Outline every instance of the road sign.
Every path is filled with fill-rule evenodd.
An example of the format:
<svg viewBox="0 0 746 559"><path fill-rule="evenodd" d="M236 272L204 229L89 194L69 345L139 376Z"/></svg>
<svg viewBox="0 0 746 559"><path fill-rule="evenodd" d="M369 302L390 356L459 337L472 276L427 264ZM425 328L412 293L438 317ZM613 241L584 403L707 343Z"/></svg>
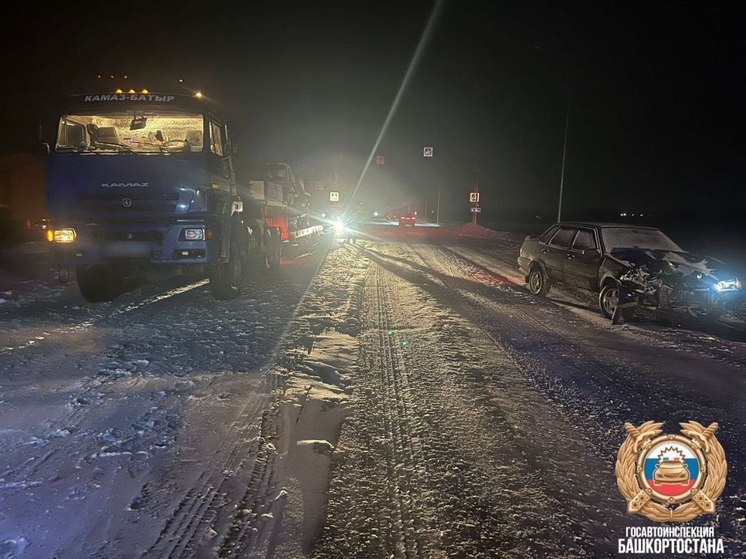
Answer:
<svg viewBox="0 0 746 559"><path fill-rule="evenodd" d="M318 191L324 191L324 183L321 181L315 181L315 190Z"/></svg>
<svg viewBox="0 0 746 559"><path fill-rule="evenodd" d="M471 207L470 209L471 213L481 213L482 209L481 207Z"/></svg>
<svg viewBox="0 0 746 559"><path fill-rule="evenodd" d="M479 192L470 192L469 197L469 202L472 203L479 203L480 199Z"/></svg>
<svg viewBox="0 0 746 559"><path fill-rule="evenodd" d="M376 165L382 166L385 165L385 156L380 154L376 156Z"/></svg>
<svg viewBox="0 0 746 559"><path fill-rule="evenodd" d="M423 157L433 158L434 154L434 148L432 147L424 147L423 150Z"/></svg>
<svg viewBox="0 0 746 559"><path fill-rule="evenodd" d="M329 194L329 201L332 202L339 202L340 198L340 193L337 191L330 191Z"/></svg>

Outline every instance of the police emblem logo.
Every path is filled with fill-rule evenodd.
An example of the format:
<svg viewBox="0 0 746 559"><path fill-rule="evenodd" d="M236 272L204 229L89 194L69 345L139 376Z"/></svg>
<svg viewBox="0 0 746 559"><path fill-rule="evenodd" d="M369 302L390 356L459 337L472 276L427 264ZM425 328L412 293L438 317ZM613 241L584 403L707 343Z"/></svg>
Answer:
<svg viewBox="0 0 746 559"><path fill-rule="evenodd" d="M629 423L624 423L628 436L620 448L616 464L617 485L627 501L629 513L642 515L656 522L688 521L702 514L714 514L715 502L724 490L727 470L724 450L714 435L719 426L716 422L707 427L693 421L681 423L681 434L662 434L660 427L664 424L648 421L637 427Z"/></svg>

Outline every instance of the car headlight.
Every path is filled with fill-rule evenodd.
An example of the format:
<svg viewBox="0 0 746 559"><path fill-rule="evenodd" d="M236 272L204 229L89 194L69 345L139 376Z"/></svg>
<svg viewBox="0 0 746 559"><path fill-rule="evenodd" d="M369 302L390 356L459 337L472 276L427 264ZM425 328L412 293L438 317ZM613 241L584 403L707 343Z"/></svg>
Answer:
<svg viewBox="0 0 746 559"><path fill-rule="evenodd" d="M336 220L338 221L335 221L334 226L335 231L339 232L343 232L346 228L346 226L344 222L340 220Z"/></svg>
<svg viewBox="0 0 746 559"><path fill-rule="evenodd" d="M735 278L736 279L723 280L719 281L714 285L714 289L719 292L726 291L730 291L737 290L742 288L742 284L739 279Z"/></svg>

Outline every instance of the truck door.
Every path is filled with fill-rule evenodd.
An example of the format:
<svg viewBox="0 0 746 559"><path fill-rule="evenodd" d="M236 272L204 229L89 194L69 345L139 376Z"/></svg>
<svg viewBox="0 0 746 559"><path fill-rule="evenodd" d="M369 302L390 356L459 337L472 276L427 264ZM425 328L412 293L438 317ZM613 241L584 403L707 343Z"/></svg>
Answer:
<svg viewBox="0 0 746 559"><path fill-rule="evenodd" d="M585 289L595 290L598 277L598 271L601 261L601 257L595 233L592 229L580 228L570 248L566 253L564 272L565 283Z"/></svg>

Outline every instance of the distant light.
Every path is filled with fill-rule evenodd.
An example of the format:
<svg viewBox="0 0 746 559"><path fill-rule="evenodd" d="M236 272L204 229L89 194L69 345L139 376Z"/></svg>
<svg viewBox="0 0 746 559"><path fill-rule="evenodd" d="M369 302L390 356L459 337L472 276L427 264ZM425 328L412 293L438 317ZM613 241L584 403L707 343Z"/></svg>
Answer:
<svg viewBox="0 0 746 559"><path fill-rule="evenodd" d="M145 94L149 93L147 89L144 89L140 92L144 94Z"/></svg>
<svg viewBox="0 0 746 559"><path fill-rule="evenodd" d="M183 79L180 78L178 81L179 83L183 83Z"/></svg>
<svg viewBox="0 0 746 559"><path fill-rule="evenodd" d="M120 94L124 92L120 89L116 89L118 90L115 90L115 93Z"/></svg>
<svg viewBox="0 0 746 559"><path fill-rule="evenodd" d="M128 79L128 76L126 75L123 76L124 79Z"/></svg>
<svg viewBox="0 0 746 559"><path fill-rule="evenodd" d="M101 79L102 77L101 73L100 75L99 73L97 76L98 79Z"/></svg>
<svg viewBox="0 0 746 559"><path fill-rule="evenodd" d="M110 76L110 79L114 79L114 75L112 73Z"/></svg>
<svg viewBox="0 0 746 559"><path fill-rule="evenodd" d="M379 217L379 212L375 211L374 210L373 216L375 217Z"/></svg>
<svg viewBox="0 0 746 559"><path fill-rule="evenodd" d="M76 233L74 229L70 228L71 229L66 229L54 230L52 234L53 241L57 243L61 243L65 244L74 242L76 238Z"/></svg>
<svg viewBox="0 0 746 559"><path fill-rule="evenodd" d="M406 348L409 347L410 344L409 341L402 341L401 343L402 347Z"/></svg>
<svg viewBox="0 0 746 559"><path fill-rule="evenodd" d="M197 93L196 91L195 97L198 98L202 98L202 93L198 91Z"/></svg>
<svg viewBox="0 0 746 559"><path fill-rule="evenodd" d="M136 93L134 89L131 89L127 92L130 94L134 94Z"/></svg>

